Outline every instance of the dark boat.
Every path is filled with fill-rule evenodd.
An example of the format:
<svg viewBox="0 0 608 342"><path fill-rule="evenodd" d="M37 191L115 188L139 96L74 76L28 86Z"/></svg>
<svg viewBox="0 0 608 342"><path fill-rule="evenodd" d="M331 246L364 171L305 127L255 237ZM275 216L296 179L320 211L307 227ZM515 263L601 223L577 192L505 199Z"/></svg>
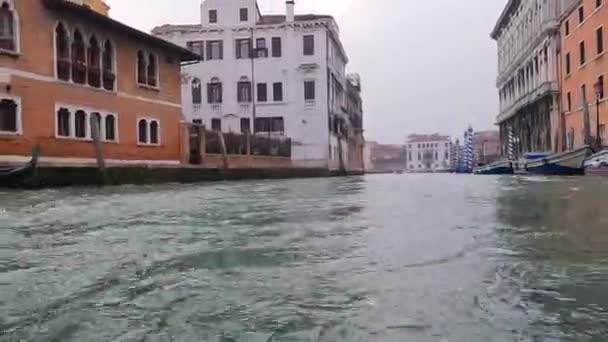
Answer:
<svg viewBox="0 0 608 342"><path fill-rule="evenodd" d="M506 175L514 173L513 164L510 160L503 160L484 166L475 169L474 172L477 175Z"/></svg>
<svg viewBox="0 0 608 342"><path fill-rule="evenodd" d="M9 188L22 186L24 184L33 177L37 166L40 154L40 147L37 145L33 148L31 160L27 163L23 165L19 166L0 166L0 187Z"/></svg>

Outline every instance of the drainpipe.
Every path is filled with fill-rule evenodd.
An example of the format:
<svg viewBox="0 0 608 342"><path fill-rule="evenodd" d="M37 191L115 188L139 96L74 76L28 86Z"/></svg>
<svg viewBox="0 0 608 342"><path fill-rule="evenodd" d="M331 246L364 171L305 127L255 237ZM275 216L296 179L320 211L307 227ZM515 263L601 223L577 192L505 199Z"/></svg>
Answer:
<svg viewBox="0 0 608 342"><path fill-rule="evenodd" d="M250 31L251 32L250 39L251 40L250 47L250 51L249 51L251 63L251 84L252 118L252 123L253 127L251 127L254 137L256 133L256 128L255 124L257 111L256 102L256 94L255 71L255 64L253 44L254 44L254 28L252 27Z"/></svg>

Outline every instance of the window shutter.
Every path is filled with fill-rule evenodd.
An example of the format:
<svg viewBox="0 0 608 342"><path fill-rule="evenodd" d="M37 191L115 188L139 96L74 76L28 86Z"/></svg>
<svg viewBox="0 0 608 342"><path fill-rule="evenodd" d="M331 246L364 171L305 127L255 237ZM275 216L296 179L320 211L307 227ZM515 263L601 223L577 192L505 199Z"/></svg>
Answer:
<svg viewBox="0 0 608 342"><path fill-rule="evenodd" d="M207 103L211 104L212 103L212 84L208 83L207 86Z"/></svg>

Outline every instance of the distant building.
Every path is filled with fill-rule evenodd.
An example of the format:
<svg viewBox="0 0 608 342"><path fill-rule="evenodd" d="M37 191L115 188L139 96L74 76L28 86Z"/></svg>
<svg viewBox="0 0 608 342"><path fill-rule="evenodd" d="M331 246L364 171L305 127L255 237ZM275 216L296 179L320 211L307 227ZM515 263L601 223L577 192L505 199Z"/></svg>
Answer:
<svg viewBox="0 0 608 342"><path fill-rule="evenodd" d="M414 134L409 136L406 144L407 160L407 172L445 172L451 170L451 150L450 137L437 134L427 135Z"/></svg>
<svg viewBox="0 0 608 342"><path fill-rule="evenodd" d="M290 138L292 142L292 159L297 166L329 168L333 170L346 169L354 165L361 169L362 151L361 105L360 96L361 81L358 76L348 77L346 73L348 57L340 39L340 31L336 21L331 15L294 15L295 0L286 1L286 13L281 15L261 14L257 0L203 0L200 7L201 21L191 25L164 25L153 30L154 35L188 48L204 57L204 61L182 67L182 94L185 118L217 131L241 133L250 132L254 134L271 136L277 139ZM353 111L349 112L349 102Z"/></svg>
<svg viewBox="0 0 608 342"><path fill-rule="evenodd" d="M405 150L404 145L386 145L375 142L368 142L365 146L369 149L370 159L370 163L368 166L367 172L399 172L404 171L406 165Z"/></svg>
<svg viewBox="0 0 608 342"><path fill-rule="evenodd" d="M499 131L480 131L474 133L473 138L474 161L475 166L480 165L486 165L501 159L501 149Z"/></svg>

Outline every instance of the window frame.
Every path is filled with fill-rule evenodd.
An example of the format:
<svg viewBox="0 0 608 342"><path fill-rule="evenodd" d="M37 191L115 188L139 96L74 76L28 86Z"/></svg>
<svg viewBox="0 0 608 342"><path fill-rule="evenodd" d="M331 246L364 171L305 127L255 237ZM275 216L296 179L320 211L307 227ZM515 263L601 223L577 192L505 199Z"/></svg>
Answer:
<svg viewBox="0 0 608 342"><path fill-rule="evenodd" d="M216 9L210 9L207 14L208 18L208 22L211 24L217 24L218 22L218 10ZM213 17L213 21L212 19Z"/></svg>
<svg viewBox="0 0 608 342"><path fill-rule="evenodd" d="M206 61L219 60L223 60L224 58L224 46L222 38L217 40L207 40L206 43L206 55L207 57ZM213 44L216 44L219 43L219 56L218 58L214 58L214 56L212 52L213 50L212 48Z"/></svg>
<svg viewBox="0 0 608 342"><path fill-rule="evenodd" d="M268 84L264 82L261 82L256 84L256 102L259 103L267 103L268 101ZM263 89L263 91L260 90Z"/></svg>
<svg viewBox="0 0 608 342"><path fill-rule="evenodd" d="M12 18L13 22L12 22L14 49L12 50L0 48L0 54L9 55L9 56L18 57L21 55L21 37L20 20L18 12L16 8L14 0L2 0L0 4L4 3L8 4L9 11L12 12Z"/></svg>
<svg viewBox="0 0 608 342"><path fill-rule="evenodd" d="M65 140L87 141L89 142L93 141L92 133L92 129L90 121L91 116L95 113L99 114L101 118L100 133L100 141L103 143L120 143L120 117L118 113L110 110L57 102L54 107L54 138ZM69 136L59 135L59 124L58 111L63 108L68 110L70 114L69 121ZM86 114L85 125L86 135L84 138L80 137L76 137L76 111L82 111ZM114 116L114 132L115 140L110 140L106 139L107 135L106 120L108 116Z"/></svg>
<svg viewBox="0 0 608 342"><path fill-rule="evenodd" d="M281 58L282 56L282 38L280 37L272 37L271 40L271 54L272 58Z"/></svg>
<svg viewBox="0 0 608 342"><path fill-rule="evenodd" d="M302 36L303 46L303 55L306 56L314 56L315 54L315 35L313 34L306 34ZM308 41L313 45L310 45L310 52L307 48L307 38L312 39Z"/></svg>
<svg viewBox="0 0 608 342"><path fill-rule="evenodd" d="M272 84L273 94L273 102L284 102L284 91L283 82L275 82ZM280 99L277 99L277 93L281 94L280 95ZM280 92L277 92L277 88L281 89L280 90Z"/></svg>
<svg viewBox="0 0 608 342"><path fill-rule="evenodd" d="M0 100L8 100L12 101L16 104L17 108L16 113L16 132L8 131L4 131L0 130L0 136L17 136L23 134L22 111L22 104L21 97L7 94L3 93L0 93Z"/></svg>
<svg viewBox="0 0 608 342"><path fill-rule="evenodd" d="M581 40L578 45L579 61L579 65L580 67L584 66L587 62L587 56L586 49L586 45L584 40Z"/></svg>
<svg viewBox="0 0 608 342"><path fill-rule="evenodd" d="M584 5L582 5L577 8L578 22L579 26L580 25L584 22L585 18L584 9Z"/></svg>
<svg viewBox="0 0 608 342"><path fill-rule="evenodd" d="M565 60L566 76L571 75L572 71L571 58L571 54L569 51L565 56Z"/></svg>
<svg viewBox="0 0 608 342"><path fill-rule="evenodd" d="M316 101L316 80L304 80L304 101L308 103L308 102L312 102ZM308 94L307 85L310 85L312 82L313 87L312 88L312 98L309 98Z"/></svg>
<svg viewBox="0 0 608 342"><path fill-rule="evenodd" d="M238 38L236 39L235 40L235 57L237 60L244 59L248 59L252 58L253 48L252 44L252 39L250 38ZM247 48L246 51L246 55L243 55L243 44L245 44Z"/></svg>
<svg viewBox="0 0 608 342"><path fill-rule="evenodd" d="M249 13L248 8L240 8L239 11L239 20L241 23L244 22L248 22L249 20Z"/></svg>
<svg viewBox="0 0 608 342"><path fill-rule="evenodd" d="M149 89L158 91L161 87L160 76L160 62L159 55L155 52L150 50L144 49L138 49L136 53L135 60L135 82L139 88ZM155 69L156 85L151 85L149 76L150 66L150 58L153 55L156 66L155 64ZM144 61L144 83L140 82L140 73L139 56L140 52L143 53Z"/></svg>
<svg viewBox="0 0 608 342"><path fill-rule="evenodd" d="M596 53L598 56L603 54L606 50L605 41L604 26L602 25L598 27L597 27L595 31L596 49ZM600 38L602 39L600 41L599 37ZM601 51L600 49L601 46Z"/></svg>
<svg viewBox="0 0 608 342"><path fill-rule="evenodd" d="M136 136L137 146L142 147L157 147L162 145L162 126L160 121L157 117L149 116L138 116L136 122ZM140 142L140 136L139 125L142 120L146 122L146 142ZM157 142L152 144L151 139L151 125L154 121L157 125L158 129L157 130Z"/></svg>

